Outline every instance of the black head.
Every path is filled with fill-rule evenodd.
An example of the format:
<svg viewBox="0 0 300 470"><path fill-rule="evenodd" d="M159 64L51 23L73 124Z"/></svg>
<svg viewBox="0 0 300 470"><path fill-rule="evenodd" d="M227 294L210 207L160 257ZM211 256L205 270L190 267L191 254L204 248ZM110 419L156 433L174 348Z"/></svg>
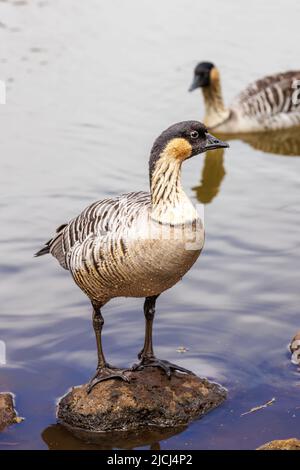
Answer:
<svg viewBox="0 0 300 470"><path fill-rule="evenodd" d="M230 147L227 143L220 140L209 134L205 125L197 121L184 121L175 124L166 129L156 140L152 148L150 160L150 172L152 173L158 160L163 157L172 160L176 160L181 162L196 155L212 149L219 148Z"/></svg>
<svg viewBox="0 0 300 470"><path fill-rule="evenodd" d="M209 62L201 62L195 67L194 72L194 76L193 81L188 91L192 91L197 88L202 87L206 87L210 85L211 83L211 77L212 71L216 69L215 68L214 64Z"/></svg>

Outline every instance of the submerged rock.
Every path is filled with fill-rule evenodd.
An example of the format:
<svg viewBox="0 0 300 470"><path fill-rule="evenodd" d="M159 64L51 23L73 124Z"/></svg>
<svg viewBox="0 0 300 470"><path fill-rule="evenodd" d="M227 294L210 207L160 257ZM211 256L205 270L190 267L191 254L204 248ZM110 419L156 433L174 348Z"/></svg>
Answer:
<svg viewBox="0 0 300 470"><path fill-rule="evenodd" d="M19 421L19 419L15 410L14 405L13 395L9 393L0 393L0 431L3 431L5 427L6 427Z"/></svg>
<svg viewBox="0 0 300 470"><path fill-rule="evenodd" d="M299 440L295 438L290 438L286 440L277 440L271 441L259 447L257 450L300 450L300 440Z"/></svg>
<svg viewBox="0 0 300 470"><path fill-rule="evenodd" d="M170 379L163 372L156 368L146 368L141 371L130 373L130 383L118 380L105 381L98 384L87 395L87 385L82 385L74 388L61 399L58 404L57 415L59 422L80 437L85 438L81 431L94 432L130 431L151 426L162 428L167 428L187 425L191 421L202 416L222 403L226 397L226 390L217 384L196 376L179 373L173 373Z"/></svg>

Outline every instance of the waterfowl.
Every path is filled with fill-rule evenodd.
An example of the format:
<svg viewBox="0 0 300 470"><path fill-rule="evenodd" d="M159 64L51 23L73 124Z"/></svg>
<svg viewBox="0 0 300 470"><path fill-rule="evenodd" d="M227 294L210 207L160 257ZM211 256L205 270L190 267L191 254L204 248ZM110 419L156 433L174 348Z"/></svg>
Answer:
<svg viewBox="0 0 300 470"><path fill-rule="evenodd" d="M204 122L207 127L215 132L228 133L258 132L262 131L293 127L300 124L300 98L299 94L300 78L300 71L291 71L267 76L251 84L241 93L237 97L228 109L224 104L219 71L215 65L209 62L201 62L195 67L193 81L189 92L201 87L205 105L205 113Z"/></svg>
<svg viewBox="0 0 300 470"><path fill-rule="evenodd" d="M54 256L62 267L69 270L75 282L88 295L93 308L93 323L96 339L98 355L98 363L96 373L89 383L88 392L99 382L113 378L129 380L125 372L108 364L104 356L101 339L102 329L104 322L101 310L108 301L115 297L145 297L144 310L146 324L144 346L139 355L140 362L134 366L135 371L145 367L161 367L169 376L172 370L189 371L167 361L158 359L154 356L152 341L152 327L155 311L156 300L161 293L176 284L192 266L200 255L204 241L204 227L198 213L181 186L181 166L184 161L196 155L209 150L229 146L211 135L202 123L195 121L184 121L171 126L156 139L152 148L149 162L150 192L133 192L96 202L88 207L77 217L57 229L56 233L35 256L39 256L49 253Z"/></svg>

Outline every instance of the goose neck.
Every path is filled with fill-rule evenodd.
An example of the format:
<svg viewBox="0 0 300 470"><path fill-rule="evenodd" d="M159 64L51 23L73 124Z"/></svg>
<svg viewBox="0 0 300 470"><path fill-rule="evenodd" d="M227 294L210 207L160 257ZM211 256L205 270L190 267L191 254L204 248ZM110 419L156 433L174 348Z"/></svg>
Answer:
<svg viewBox="0 0 300 470"><path fill-rule="evenodd" d="M157 162L154 171L150 177L151 197L152 204L151 211L151 218L159 222L169 224L179 224L184 223L195 218L195 209L182 187L181 182L181 168L182 162L178 160L161 157Z"/></svg>
<svg viewBox="0 0 300 470"><path fill-rule="evenodd" d="M225 107L223 99L221 84L220 80L219 75L216 75L211 81L210 85L202 88L205 106L205 113L204 122L209 128L213 128L224 122L229 117L230 111Z"/></svg>

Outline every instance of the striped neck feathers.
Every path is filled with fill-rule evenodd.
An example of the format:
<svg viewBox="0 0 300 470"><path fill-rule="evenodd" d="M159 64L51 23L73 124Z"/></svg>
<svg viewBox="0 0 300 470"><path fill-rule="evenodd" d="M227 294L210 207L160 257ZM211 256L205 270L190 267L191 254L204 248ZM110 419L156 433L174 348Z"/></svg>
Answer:
<svg viewBox="0 0 300 470"><path fill-rule="evenodd" d="M196 210L181 186L181 166L183 161L191 156L192 152L192 147L184 138L173 138L166 146L161 153L156 156L151 155L150 166L150 182L152 206L151 214L151 218L163 224L183 224L196 219L197 215Z"/></svg>
<svg viewBox="0 0 300 470"><path fill-rule="evenodd" d="M205 106L205 113L204 122L207 127L213 128L221 124L228 119L230 113L229 109L225 107L222 94L221 83L219 73L217 68L214 66L210 73L210 81L209 85L202 88L204 98Z"/></svg>

